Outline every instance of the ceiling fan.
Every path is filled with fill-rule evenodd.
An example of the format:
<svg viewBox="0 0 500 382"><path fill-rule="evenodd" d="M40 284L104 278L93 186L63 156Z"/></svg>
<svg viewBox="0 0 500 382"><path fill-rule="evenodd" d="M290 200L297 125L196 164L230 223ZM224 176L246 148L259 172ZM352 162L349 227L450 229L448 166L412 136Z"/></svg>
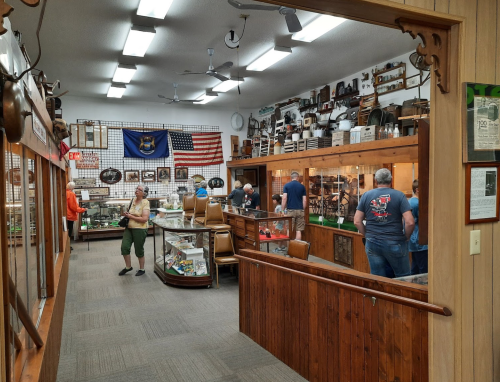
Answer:
<svg viewBox="0 0 500 382"><path fill-rule="evenodd" d="M212 63L212 57L214 53L214 49L212 48L208 48L208 53L210 57L210 62L209 66L208 71L204 72L194 72L186 71L182 73L177 73L182 75L199 74L205 74L216 78L220 80L221 81L226 81L230 79L218 73L218 71L231 68L233 66L233 62L229 61L215 68L214 67Z"/></svg>
<svg viewBox="0 0 500 382"><path fill-rule="evenodd" d="M285 16L285 19L290 33L298 32L302 30L301 24L296 14L296 9L282 6L273 6L254 4L243 4L235 0L228 0L228 3L234 7L243 10L260 10L271 11L278 10L280 14Z"/></svg>
<svg viewBox="0 0 500 382"><path fill-rule="evenodd" d="M180 100L177 94L177 89L178 85L177 83L173 83L174 89L174 98L169 98L162 95L158 95L158 97L164 99L169 100L171 101L166 103L166 104L179 103L194 103L202 101L200 100Z"/></svg>

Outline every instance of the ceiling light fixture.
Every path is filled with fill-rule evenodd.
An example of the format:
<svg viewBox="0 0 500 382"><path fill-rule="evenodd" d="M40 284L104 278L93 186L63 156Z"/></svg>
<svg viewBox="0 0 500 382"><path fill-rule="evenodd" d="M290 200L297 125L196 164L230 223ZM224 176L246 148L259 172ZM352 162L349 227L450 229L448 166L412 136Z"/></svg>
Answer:
<svg viewBox="0 0 500 382"><path fill-rule="evenodd" d="M321 15L306 26L300 31L293 34L291 39L295 40L307 42L311 42L343 23L346 19L338 17L327 15Z"/></svg>
<svg viewBox="0 0 500 382"><path fill-rule="evenodd" d="M244 82L244 78L239 78L241 79L232 79L225 81L223 81L214 87L212 90L216 92L226 92L232 89L237 86L240 82Z"/></svg>
<svg viewBox="0 0 500 382"><path fill-rule="evenodd" d="M111 84L107 94L107 97L112 98L121 98L123 95L126 89L126 86L123 84Z"/></svg>
<svg viewBox="0 0 500 382"><path fill-rule="evenodd" d="M207 91L206 94L204 94L197 98L196 100L197 100L201 101L199 102L193 103L196 104L205 104L211 101L217 97L218 95L218 93L211 91Z"/></svg>
<svg viewBox="0 0 500 382"><path fill-rule="evenodd" d="M145 54L154 37L156 32L154 28L150 27L134 26L130 29L123 51L123 55L143 57Z"/></svg>
<svg viewBox="0 0 500 382"><path fill-rule="evenodd" d="M273 65L287 56L292 53L291 48L285 47L275 46L274 48L265 53L245 68L248 70L255 71L262 71Z"/></svg>
<svg viewBox="0 0 500 382"><path fill-rule="evenodd" d="M130 83L137 69L135 65L131 65L119 64L115 72L113 77L112 82L121 83Z"/></svg>
<svg viewBox="0 0 500 382"><path fill-rule="evenodd" d="M154 18L160 19L164 19L173 1L174 0L141 0L137 11L137 15Z"/></svg>

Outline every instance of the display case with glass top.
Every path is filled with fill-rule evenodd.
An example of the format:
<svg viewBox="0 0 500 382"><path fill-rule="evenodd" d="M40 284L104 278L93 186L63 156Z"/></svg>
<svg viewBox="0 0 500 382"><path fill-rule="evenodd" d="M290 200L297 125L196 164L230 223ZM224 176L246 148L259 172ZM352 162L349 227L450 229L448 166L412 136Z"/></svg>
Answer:
<svg viewBox="0 0 500 382"><path fill-rule="evenodd" d="M228 206L223 210L227 225L228 224L232 226L235 248L238 253L240 249L254 249L269 252L271 243L281 246L286 244L289 240L294 238L294 232L292 232L292 218L283 214L258 210Z"/></svg>
<svg viewBox="0 0 500 382"><path fill-rule="evenodd" d="M195 286L205 286L210 287L212 284L212 271L211 262L212 244L210 238L211 229L199 224L186 221L181 217L169 217L165 218L155 217L152 221L154 228L154 271L164 283L171 285L188 287Z"/></svg>
<svg viewBox="0 0 500 382"><path fill-rule="evenodd" d="M86 212L79 215L79 235L86 239L109 237L118 237L122 236L124 228L117 225L121 218L121 214L127 210L132 199L97 199L95 200L86 200L80 201L80 207L87 208ZM150 205L150 214L148 234L153 234L151 219L155 217L157 209L161 206L162 199L158 198L148 198Z"/></svg>

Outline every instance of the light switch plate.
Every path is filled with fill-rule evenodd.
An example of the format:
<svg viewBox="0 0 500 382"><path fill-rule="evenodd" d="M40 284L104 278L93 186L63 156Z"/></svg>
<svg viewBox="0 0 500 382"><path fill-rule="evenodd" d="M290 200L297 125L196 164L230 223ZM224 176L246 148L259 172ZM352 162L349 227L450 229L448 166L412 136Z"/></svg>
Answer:
<svg viewBox="0 0 500 382"><path fill-rule="evenodd" d="M474 230L470 232L470 255L473 255L480 254L480 246L481 248L480 241L480 230Z"/></svg>

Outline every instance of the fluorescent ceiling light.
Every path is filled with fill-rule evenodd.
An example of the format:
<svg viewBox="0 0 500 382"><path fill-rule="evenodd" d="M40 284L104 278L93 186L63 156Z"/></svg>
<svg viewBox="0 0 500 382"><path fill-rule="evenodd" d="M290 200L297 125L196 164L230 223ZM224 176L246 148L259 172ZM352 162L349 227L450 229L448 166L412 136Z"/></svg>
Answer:
<svg viewBox="0 0 500 382"><path fill-rule="evenodd" d="M276 46L264 54L245 68L248 70L255 71L262 71L273 65L285 57L292 53L291 48L287 47L282 47Z"/></svg>
<svg viewBox="0 0 500 382"><path fill-rule="evenodd" d="M229 80L223 81L214 87L212 90L216 92L226 92L237 86L239 82L243 82L245 80L242 78L238 80L229 79L231 80Z"/></svg>
<svg viewBox="0 0 500 382"><path fill-rule="evenodd" d="M311 42L343 23L346 19L338 17L327 15L321 15L306 26L300 31L293 34L291 39L295 40L307 42Z"/></svg>
<svg viewBox="0 0 500 382"><path fill-rule="evenodd" d="M137 15L154 18L160 19L164 19L173 1L174 0L141 0L137 11Z"/></svg>
<svg viewBox="0 0 500 382"><path fill-rule="evenodd" d="M219 95L215 92L207 92L207 93L202 95L195 100L197 100L201 101L193 104L205 104L211 101L217 97Z"/></svg>
<svg viewBox="0 0 500 382"><path fill-rule="evenodd" d="M123 95L126 89L126 86L122 84L111 84L111 85L107 94L107 97L114 98L121 98Z"/></svg>
<svg viewBox="0 0 500 382"><path fill-rule="evenodd" d="M112 81L118 83L130 83L137 69L135 65L129 65L119 64L117 68L113 77Z"/></svg>
<svg viewBox="0 0 500 382"><path fill-rule="evenodd" d="M143 57L145 54L156 33L154 28L150 27L132 26L129 32L123 51L123 55Z"/></svg>

